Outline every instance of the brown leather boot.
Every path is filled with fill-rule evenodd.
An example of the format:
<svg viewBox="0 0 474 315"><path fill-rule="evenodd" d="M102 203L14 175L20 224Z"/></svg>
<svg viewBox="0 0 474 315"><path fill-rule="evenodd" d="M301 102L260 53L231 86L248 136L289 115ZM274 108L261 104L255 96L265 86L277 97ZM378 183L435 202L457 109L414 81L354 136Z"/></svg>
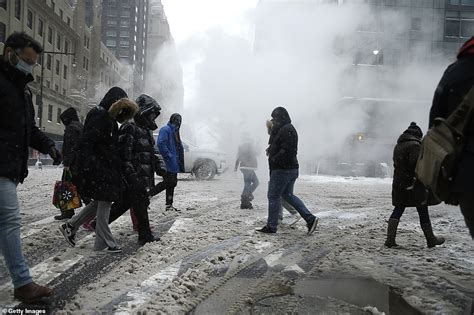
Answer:
<svg viewBox="0 0 474 315"><path fill-rule="evenodd" d="M25 285L21 287L14 289L14 297L22 302L27 303L34 303L45 297L49 297L52 293L52 290L46 287L37 284L33 282Z"/></svg>

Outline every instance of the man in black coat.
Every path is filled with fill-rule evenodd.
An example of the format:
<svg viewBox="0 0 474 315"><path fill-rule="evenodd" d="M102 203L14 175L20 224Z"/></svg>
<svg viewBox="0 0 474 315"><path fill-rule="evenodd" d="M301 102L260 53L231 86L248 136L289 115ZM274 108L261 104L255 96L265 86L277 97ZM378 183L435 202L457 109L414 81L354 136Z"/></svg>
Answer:
<svg viewBox="0 0 474 315"><path fill-rule="evenodd" d="M410 125L399 138L393 152L394 174L392 188L392 202L395 207L389 221L387 231L387 238L384 244L388 247L394 247L398 246L395 241L399 221L406 207L416 207L419 215L420 224L426 238L428 247L432 247L443 244L445 240L441 237L436 237L433 233L428 211L428 206L440 203L432 198L426 198L425 189L421 183L415 180L415 168L421 148L421 142L423 135L422 130L413 121Z"/></svg>
<svg viewBox="0 0 474 315"><path fill-rule="evenodd" d="M318 222L318 218L312 214L298 197L293 194L294 185L299 175L299 166L297 158L298 140L298 135L296 130L292 124L290 117L286 109L282 107L276 107L271 114L273 124L269 141L269 147L267 150L270 172L270 179L268 187L268 199L269 201L267 225L257 231L263 233L276 233L282 198L297 211L306 222L308 230L308 235L313 234L316 228Z"/></svg>
<svg viewBox="0 0 474 315"><path fill-rule="evenodd" d="M75 167L77 151L77 146L80 139L82 135L83 130L83 126L79 119L76 109L72 107L70 107L63 112L60 116L60 118L65 127L63 139L63 144L62 151L63 159L64 171L70 171L73 177L76 175L77 171ZM54 217L55 220L61 220L68 219L72 218L74 214L74 210L63 210L61 214Z"/></svg>
<svg viewBox="0 0 474 315"><path fill-rule="evenodd" d="M159 240L159 237L154 237L150 229L148 213L147 209L150 203L149 199L148 192L154 185L155 163L154 140L152 135L152 131L158 128L155 122L156 118L160 115L161 108L157 102L148 95L142 94L137 98L136 102L139 107L138 111L134 117L134 122L128 122L122 125L119 130L119 151L122 162L122 168L127 184L127 188L123 195L122 199L112 205L109 221L110 224L118 218L129 209L133 208L138 224L139 244L144 245L145 243Z"/></svg>
<svg viewBox="0 0 474 315"><path fill-rule="evenodd" d="M35 123L35 116L31 92L26 84L33 81L32 71L42 50L41 45L28 35L24 33L14 33L6 39L3 54L0 58L0 108L2 113L0 119L0 249L3 255L13 283L15 298L27 303L34 302L44 297L51 295L51 289L36 284L32 281L27 264L22 254L20 232L21 221L18 198L16 189L18 184L23 182L27 175L28 147L32 147L44 154L49 153L57 166L61 161L60 153L56 150L54 141L41 132Z"/></svg>
<svg viewBox="0 0 474 315"><path fill-rule="evenodd" d="M461 48L457 56L457 61L450 65L444 73L436 89L430 113L429 125L432 126L436 117L446 118L453 112L462 101L466 94L474 85L474 37L471 37ZM451 188L453 193L455 193L459 202L461 211L464 217L467 226L473 239L474 239L474 124L471 116L471 120L467 125L467 129L465 133L466 144L457 168L458 170Z"/></svg>

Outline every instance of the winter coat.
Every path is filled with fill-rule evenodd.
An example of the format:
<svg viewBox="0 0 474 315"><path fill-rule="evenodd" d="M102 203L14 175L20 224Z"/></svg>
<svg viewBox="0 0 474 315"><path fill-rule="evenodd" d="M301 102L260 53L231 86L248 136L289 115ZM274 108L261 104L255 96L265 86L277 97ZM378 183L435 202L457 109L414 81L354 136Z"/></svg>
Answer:
<svg viewBox="0 0 474 315"><path fill-rule="evenodd" d="M299 166L297 158L298 142L298 135L296 130L291 123L291 120L286 110L283 109L277 113L279 115L274 119L269 142L269 147L267 150L270 171L278 169L298 169ZM277 108L272 115L279 109Z"/></svg>
<svg viewBox="0 0 474 315"><path fill-rule="evenodd" d="M133 190L137 191L150 188L154 186L154 166L155 162L154 141L150 131L137 125L135 122L129 122L122 125L119 130L119 149L122 162L122 168L128 187Z"/></svg>
<svg viewBox="0 0 474 315"><path fill-rule="evenodd" d="M63 165L71 168L71 171L74 175L76 172L75 167L76 157L76 153L77 147L82 135L83 131L83 124L79 120L77 113L73 108L69 108L60 115L61 120L65 126L65 131L64 131L62 152L63 158Z"/></svg>
<svg viewBox="0 0 474 315"><path fill-rule="evenodd" d="M243 143L239 146L235 165L235 170L237 170L240 165L240 169L250 169L254 170L257 169L258 164L257 159L257 153L255 147L253 143L249 141L250 142L245 142Z"/></svg>
<svg viewBox="0 0 474 315"><path fill-rule="evenodd" d="M26 75L3 60L3 56L0 56L0 110L2 114L0 117L0 177L5 177L17 182L22 183L28 174L27 163L29 154L28 147L35 149L44 154L48 153L51 147L55 146L55 142L41 132L35 123L35 114L32 99L32 93L26 85L33 80L33 75Z"/></svg>
<svg viewBox="0 0 474 315"><path fill-rule="evenodd" d="M431 196L427 196L424 186L419 182L415 180L415 168L421 148L421 138L415 136L405 132L400 136L394 149L393 157L394 169L394 173L392 187L392 203L394 206L413 207L424 205L433 205L440 203Z"/></svg>
<svg viewBox="0 0 474 315"><path fill-rule="evenodd" d="M469 55L461 58L447 68L441 79L435 92L430 114L430 127L433 125L434 119L438 117L447 118L457 107L462 101L464 97L474 84L474 55ZM474 193L474 124L471 117L465 135L466 145L458 166L459 171L455 177L451 188L453 192L464 193Z"/></svg>
<svg viewBox="0 0 474 315"><path fill-rule="evenodd" d="M179 129L169 122L168 124L160 129L159 134L157 140L157 147L165 162L167 171L173 173L177 173L184 172L184 151L183 146L181 142L179 133Z"/></svg>
<svg viewBox="0 0 474 315"><path fill-rule="evenodd" d="M95 200L106 201L118 201L122 192L125 188L125 184L122 175L122 166L118 149L118 126L117 121L112 117L117 117L119 113L126 112L130 115L134 115L137 109L136 104L126 98L122 98L111 105L103 102L99 105L89 111L85 120L84 129L78 148L78 163L77 167L78 175L73 179L78 186L81 196L87 197Z"/></svg>

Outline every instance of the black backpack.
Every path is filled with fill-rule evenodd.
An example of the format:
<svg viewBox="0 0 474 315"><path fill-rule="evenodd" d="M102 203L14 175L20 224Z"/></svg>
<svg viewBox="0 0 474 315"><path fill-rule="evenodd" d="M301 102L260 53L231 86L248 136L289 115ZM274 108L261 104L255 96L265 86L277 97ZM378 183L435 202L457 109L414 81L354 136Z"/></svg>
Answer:
<svg viewBox="0 0 474 315"><path fill-rule="evenodd" d="M427 197L430 191L440 200L448 204L458 205L458 201L451 191L451 185L457 170L457 166L460 158L464 150L465 142L464 132L472 117L474 109L474 88L471 89L464 98L460 105L453 111L447 119L437 118L434 121L434 125L428 131L422 142L422 146L420 152L415 171L417 178L426 188Z"/></svg>

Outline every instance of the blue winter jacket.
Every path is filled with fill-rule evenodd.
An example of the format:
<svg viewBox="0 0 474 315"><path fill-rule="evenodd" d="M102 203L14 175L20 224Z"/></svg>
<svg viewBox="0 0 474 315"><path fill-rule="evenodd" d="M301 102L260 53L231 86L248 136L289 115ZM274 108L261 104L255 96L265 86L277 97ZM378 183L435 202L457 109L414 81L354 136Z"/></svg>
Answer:
<svg viewBox="0 0 474 315"><path fill-rule="evenodd" d="M170 123L160 129L159 134L157 140L157 147L165 162L167 171L173 173L184 172L184 151L179 135L179 130L175 126Z"/></svg>

